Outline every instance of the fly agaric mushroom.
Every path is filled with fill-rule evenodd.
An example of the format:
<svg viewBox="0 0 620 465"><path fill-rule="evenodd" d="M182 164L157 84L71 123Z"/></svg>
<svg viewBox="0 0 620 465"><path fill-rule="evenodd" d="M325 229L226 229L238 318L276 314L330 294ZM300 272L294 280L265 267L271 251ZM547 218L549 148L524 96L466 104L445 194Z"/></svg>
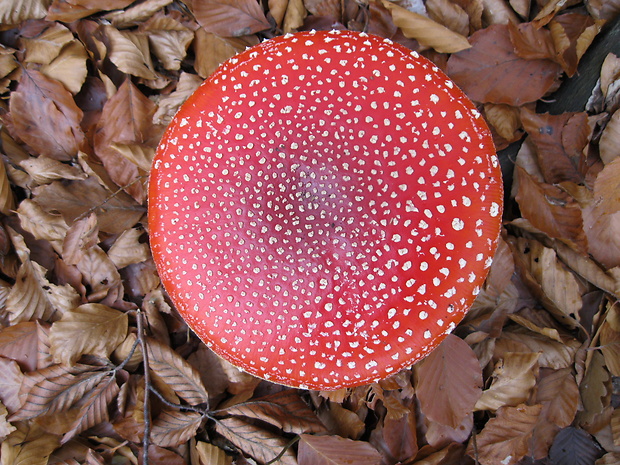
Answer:
<svg viewBox="0 0 620 465"><path fill-rule="evenodd" d="M262 43L225 62L183 105L168 128L154 159L149 188L149 227L153 255L166 290L187 324L212 350L244 371L280 384L304 388L329 390L381 380L410 365L430 352L464 318L488 272L500 230L503 191L499 167L489 130L471 102L434 64L402 46L382 38L350 31L290 33Z"/></svg>

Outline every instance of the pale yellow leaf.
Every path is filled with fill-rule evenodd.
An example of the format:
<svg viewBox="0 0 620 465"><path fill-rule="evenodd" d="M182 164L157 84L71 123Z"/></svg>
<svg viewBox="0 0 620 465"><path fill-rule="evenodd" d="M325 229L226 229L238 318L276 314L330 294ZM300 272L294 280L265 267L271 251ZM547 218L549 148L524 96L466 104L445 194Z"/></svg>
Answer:
<svg viewBox="0 0 620 465"><path fill-rule="evenodd" d="M100 304L84 304L72 310L65 312L61 319L52 324L50 333L51 347L54 362L70 365L77 361L83 354L90 354L107 357L126 339L128 327L128 319L127 314Z"/></svg>
<svg viewBox="0 0 620 465"><path fill-rule="evenodd" d="M27 20L34 19L43 19L47 14L47 10L52 0L0 0L0 24L7 25L16 25Z"/></svg>
<svg viewBox="0 0 620 465"><path fill-rule="evenodd" d="M12 193L10 182L8 178L6 168L4 162L0 162L0 212L5 215L10 215L15 207L15 204L13 192Z"/></svg>
<svg viewBox="0 0 620 465"><path fill-rule="evenodd" d="M515 406L526 401L536 383L536 378L538 371L538 363L539 353L534 353L524 352L522 353L506 353L503 358L496 363L492 377L493 381L489 389L485 390L475 406L475 410L496 410L501 407L508 406Z"/></svg>
<svg viewBox="0 0 620 465"><path fill-rule="evenodd" d="M10 434L17 429L13 425L7 421L8 412L5 406L0 402L0 441L2 441Z"/></svg>
<svg viewBox="0 0 620 465"><path fill-rule="evenodd" d="M106 26L105 32L111 42L110 59L120 70L128 74L151 80L158 77L154 70L149 50L148 37L146 34L127 31L120 31L111 26Z"/></svg>
<svg viewBox="0 0 620 465"><path fill-rule="evenodd" d="M152 160L155 152L154 148L146 146L142 144L134 143L127 144L121 143L113 143L109 146L117 151L117 152L130 161L143 171L148 173L150 170Z"/></svg>
<svg viewBox="0 0 620 465"><path fill-rule="evenodd" d="M382 5L390 11L395 25L400 28L406 37L415 39L423 46L432 48L441 53L455 53L472 47L466 37L453 31L426 17L410 11L387 0L382 0Z"/></svg>
<svg viewBox="0 0 620 465"><path fill-rule="evenodd" d="M197 462L191 462L195 465L231 465L232 461L232 457L227 455L221 448L202 441L196 441L195 452L197 458Z"/></svg>
<svg viewBox="0 0 620 465"><path fill-rule="evenodd" d="M164 68L168 70L179 70L182 62L186 55L188 47L193 40L194 36L193 32L188 29L177 31L169 31L165 30L159 31L148 31L148 38L152 51L163 64Z"/></svg>
<svg viewBox="0 0 620 465"><path fill-rule="evenodd" d="M24 62L29 63L34 63L47 65L57 57L65 46L74 40L73 35L69 29L60 23L50 23L50 27L45 29L34 37L26 37L22 38L25 54Z"/></svg>
<svg viewBox="0 0 620 465"><path fill-rule="evenodd" d="M46 157L37 157L35 158L29 158L20 162L19 165L27 171L37 185L47 184L55 180L67 179L82 180L88 176L78 167L64 163L54 159Z"/></svg>
<svg viewBox="0 0 620 465"><path fill-rule="evenodd" d="M33 201L26 199L20 203L17 212L22 227L36 238L49 241L55 246L59 247L66 234L68 227L66 223L60 215L54 215L45 211Z"/></svg>
<svg viewBox="0 0 620 465"><path fill-rule="evenodd" d="M284 18L283 24L282 28L285 33L289 33L294 32L303 25L304 20L307 15L307 12L303 0L289 0Z"/></svg>
<svg viewBox="0 0 620 465"><path fill-rule="evenodd" d="M2 442L0 454L2 458L2 465L48 465L49 458L53 451L60 445L58 436L54 434L46 433L40 428L35 425L20 424L16 430L14 431Z"/></svg>
<svg viewBox="0 0 620 465"><path fill-rule="evenodd" d="M80 91L85 81L88 72L86 62L88 55L84 47L81 42L74 40L62 49L59 55L51 62L41 68L41 72L47 76L60 82L74 95Z"/></svg>
<svg viewBox="0 0 620 465"><path fill-rule="evenodd" d="M108 256L113 263L120 269L132 264L139 263L147 260L150 256L149 248L146 242L139 242L140 238L144 234L143 230L131 228L121 234L114 243L108 252Z"/></svg>
<svg viewBox="0 0 620 465"><path fill-rule="evenodd" d="M182 72L175 91L166 96L163 96L158 102L158 108L153 117L153 123L158 124L167 125L177 111L181 104L185 102L190 95L194 92L203 81L202 77L192 74ZM125 155L118 143L116 147L119 152Z"/></svg>

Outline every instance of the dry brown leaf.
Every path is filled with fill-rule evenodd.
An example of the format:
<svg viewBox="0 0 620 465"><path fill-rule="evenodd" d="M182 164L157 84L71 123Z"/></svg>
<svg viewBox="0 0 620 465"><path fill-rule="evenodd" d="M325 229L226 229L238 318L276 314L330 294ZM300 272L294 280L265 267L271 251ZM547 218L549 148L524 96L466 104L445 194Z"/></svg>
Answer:
<svg viewBox="0 0 620 465"><path fill-rule="evenodd" d="M301 462L298 464L292 449L286 447L288 441L284 438L253 424L248 423L237 417L231 417L217 420L215 423L215 430L237 447L256 459L261 462L268 462L272 460L282 452L284 453L279 459L278 463L284 465L302 465ZM306 436L302 434L302 438Z"/></svg>
<svg viewBox="0 0 620 465"><path fill-rule="evenodd" d="M591 354L590 362L586 369L584 377L580 384L580 391L582 406L583 408L578 412L577 421L579 425L586 425L592 423L596 416L602 413L605 408L609 405L611 394L611 377L605 365L605 361L603 355L597 350L593 350Z"/></svg>
<svg viewBox="0 0 620 465"><path fill-rule="evenodd" d="M99 233L97 226L97 218L95 214L90 214L89 216L79 219L68 229L62 245L62 255L64 262L68 265L76 265L83 257L84 251L89 249L96 245L99 241L98 237Z"/></svg>
<svg viewBox="0 0 620 465"><path fill-rule="evenodd" d="M52 355L55 363L70 365L79 359L83 354L90 354L107 357L126 339L128 327L128 319L127 314L100 304L84 304L63 314L62 318L52 324L50 335ZM71 341L70 345L66 341Z"/></svg>
<svg viewBox="0 0 620 465"><path fill-rule="evenodd" d="M47 8L49 4L49 0L0 0L0 24L7 25L16 25L24 21L32 19L41 19L45 17L47 13Z"/></svg>
<svg viewBox="0 0 620 465"><path fill-rule="evenodd" d="M533 21L537 27L541 27L547 24L555 17L556 17L557 13L573 5L580 0L549 0L544 6L538 13Z"/></svg>
<svg viewBox="0 0 620 465"><path fill-rule="evenodd" d="M118 68L122 72L149 80L157 79L158 75L156 73L151 59L148 38L148 34L128 31L120 31L112 26L105 26L104 30L107 37L110 42L109 58Z"/></svg>
<svg viewBox="0 0 620 465"><path fill-rule="evenodd" d="M14 195L11 189L11 185L9 179L7 175L6 168L3 161L0 164L0 213L7 216L11 214L15 208L15 204Z"/></svg>
<svg viewBox="0 0 620 465"><path fill-rule="evenodd" d="M381 462L381 456L378 451L366 442L359 441L355 441L337 436L322 436L302 435L299 442L298 459L298 465L343 465L353 463L357 465L379 465Z"/></svg>
<svg viewBox="0 0 620 465"><path fill-rule="evenodd" d="M84 250L80 260L76 265L78 270L81 272L85 282L92 288L88 298L92 301L99 301L100 303L113 304L118 298L122 298L123 294L123 284L119 273L115 266L102 249L98 245L86 250Z"/></svg>
<svg viewBox="0 0 620 465"><path fill-rule="evenodd" d="M365 431L365 424L356 413L344 407L339 403L334 401L329 404L329 409L318 412L319 417L325 426L326 425L330 433L335 434L342 437L354 439L359 439Z"/></svg>
<svg viewBox="0 0 620 465"><path fill-rule="evenodd" d="M532 225L552 238L560 240L580 252L584 252L588 249L586 236L583 229L583 221L581 208L575 200L562 190L555 186L539 182L518 165L515 172L518 183L518 192L515 199L519 205L523 218L527 219Z"/></svg>
<svg viewBox="0 0 620 465"><path fill-rule="evenodd" d="M23 373L16 361L0 356L0 372L2 372L2 378L0 378L0 400L12 415L14 413L22 406L22 400L20 399L19 394L23 380Z"/></svg>
<svg viewBox="0 0 620 465"><path fill-rule="evenodd" d="M86 395L98 385L110 378L111 372L104 369L104 367L78 364L71 366L54 365L25 375L20 395L24 400L22 407L9 419L13 421L29 419L45 415L50 415L68 411L72 407L77 405Z"/></svg>
<svg viewBox="0 0 620 465"><path fill-rule="evenodd" d="M251 36L235 38L224 38L199 28L196 32L194 47L196 57L194 66L197 73L204 79L214 72L221 63L250 46L257 44L259 41L255 36Z"/></svg>
<svg viewBox="0 0 620 465"><path fill-rule="evenodd" d="M113 263L120 269L132 264L143 262L150 258L150 250L148 246L145 242L140 242L140 238L144 235L144 230L132 228L123 232L117 239L108 251L108 256Z"/></svg>
<svg viewBox="0 0 620 465"><path fill-rule="evenodd" d="M376 449L380 451L384 459L391 463L402 462L416 455L418 451L418 446L416 426L416 417L411 399L402 399L399 391L387 391L383 403L387 411L384 419L371 433L369 441Z"/></svg>
<svg viewBox="0 0 620 465"><path fill-rule="evenodd" d="M24 63L48 64L56 58L60 53L61 49L74 40L73 35L69 29L60 23L48 23L45 28L33 37L26 36L21 39L25 50Z"/></svg>
<svg viewBox="0 0 620 465"><path fill-rule="evenodd" d="M176 447L186 442L191 438L195 436L197 430L202 422L202 414L190 411L184 412L166 407L162 411L153 421L151 432L151 438L154 443L162 447Z"/></svg>
<svg viewBox="0 0 620 465"><path fill-rule="evenodd" d="M541 415L547 421L561 428L571 425L576 415L580 400L579 395L579 389L570 368L557 370L546 376L538 383L535 399L535 403L543 405L543 409Z"/></svg>
<svg viewBox="0 0 620 465"><path fill-rule="evenodd" d="M304 0L289 0L286 12L282 26L283 33L289 33L296 32L297 29L303 26L307 13L305 6Z"/></svg>
<svg viewBox="0 0 620 465"><path fill-rule="evenodd" d="M181 104L185 102L190 95L194 92L204 80L199 76L182 72L179 78L175 91L168 95L161 98L158 103L158 108L153 117L154 124L167 125L177 111ZM144 169L144 166L137 163L136 164ZM119 149L118 145L116 148ZM217 37L212 35L210 36Z"/></svg>
<svg viewBox="0 0 620 465"><path fill-rule="evenodd" d="M523 404L515 407L503 407L498 410L495 417L488 421L481 433L476 436L476 449L470 440L467 452L471 457L475 457L483 465L514 465L529 452L529 442L532 437L537 420L542 409L541 405L527 406Z"/></svg>
<svg viewBox="0 0 620 465"><path fill-rule="evenodd" d="M39 71L31 70L24 70L21 76L18 90L12 93L9 107L16 135L31 147L35 153L45 155L63 161L68 161L77 155L78 151L85 139L80 124L84 113L76 105L70 92L59 82L46 76Z"/></svg>
<svg viewBox="0 0 620 465"><path fill-rule="evenodd" d="M232 461L232 457L227 455L221 448L202 441L196 441L195 449L191 449L192 459L192 464L199 465L231 465Z"/></svg>
<svg viewBox="0 0 620 465"><path fill-rule="evenodd" d="M271 28L271 26L265 16L259 3L254 0L195 0L191 2L190 7L198 23L207 31L223 37L237 37L254 34L260 31Z"/></svg>
<svg viewBox="0 0 620 465"><path fill-rule="evenodd" d="M271 424L285 432L298 434L307 433L317 433L325 431L325 427L318 419L315 414L301 398L295 390L288 389L281 392L243 403L237 404L231 407L212 413L216 414L241 416L257 420Z"/></svg>
<svg viewBox="0 0 620 465"><path fill-rule="evenodd" d="M15 325L4 328L0 331L0 356L16 361L25 372L36 370L37 366L38 336L38 328L36 322L23 322Z"/></svg>
<svg viewBox="0 0 620 465"><path fill-rule="evenodd" d="M491 104L489 103L484 105L484 112L487 121L503 139L510 143L522 138L522 126L518 109L509 105L499 104Z"/></svg>
<svg viewBox="0 0 620 465"><path fill-rule="evenodd" d="M154 16L148 21L141 26L140 30L147 33L149 43L152 51L167 70L179 70L187 52L188 47L194 38L194 33L171 16L167 16L162 13Z"/></svg>
<svg viewBox="0 0 620 465"><path fill-rule="evenodd" d="M525 60L515 54L508 27L504 25L494 25L474 33L470 38L472 48L452 55L448 61L447 73L465 92L473 100L484 103L493 103L517 106L536 101L548 92L560 75L561 67L550 60Z"/></svg>
<svg viewBox="0 0 620 465"><path fill-rule="evenodd" d="M36 185L47 184L55 180L69 179L70 180L81 180L86 179L87 175L78 167L69 164L63 163L51 158L43 157L29 158L20 162L19 165L27 171Z"/></svg>
<svg viewBox="0 0 620 465"><path fill-rule="evenodd" d="M447 28L465 37L469 35L470 30L469 17L466 11L459 5L448 0L428 0L425 4L427 12L430 18L446 27Z"/></svg>
<svg viewBox="0 0 620 465"><path fill-rule="evenodd" d="M603 132L601 135L599 142L600 157L605 164L608 164L620 157L620 152L617 150L620 145L620 110L616 110L607 123Z"/></svg>
<svg viewBox="0 0 620 465"><path fill-rule="evenodd" d="M405 37L412 38L418 41L422 46L432 48L438 52L443 53L455 53L472 47L467 38L426 17L408 10L391 2L386 0L382 0L382 5L390 11L395 25L401 29Z"/></svg>
<svg viewBox="0 0 620 465"><path fill-rule="evenodd" d="M48 465L49 458L54 450L58 448L59 444L59 439L57 435L44 432L42 429L34 425L18 424L16 430L11 433L2 444L2 462L7 464L18 465Z"/></svg>
<svg viewBox="0 0 620 465"><path fill-rule="evenodd" d="M110 21L113 26L120 29L132 26L150 18L157 12L161 10L172 2L172 0L147 0L140 3L136 3L129 8L111 12L104 16L105 19ZM135 3L130 0L126 0L127 4Z"/></svg>
<svg viewBox="0 0 620 465"><path fill-rule="evenodd" d="M431 446L438 449L457 443L465 443L472 433L474 425L474 416L471 412L456 429L434 422L427 422L427 428L425 436L426 439Z"/></svg>
<svg viewBox="0 0 620 465"><path fill-rule="evenodd" d="M515 48L515 53L520 57L526 59L546 59L555 60L556 54L551 34L547 28L536 28L531 22L516 25L512 23L508 23L510 35L510 38Z"/></svg>
<svg viewBox="0 0 620 465"><path fill-rule="evenodd" d="M490 25L499 24L504 25L510 23L518 24L520 22L517 16L508 3L504 0L481 0L484 9L482 14L485 23Z"/></svg>
<svg viewBox="0 0 620 465"><path fill-rule="evenodd" d="M17 212L22 228L31 234L37 239L49 241L54 248L59 250L68 228L67 224L60 215L48 213L33 201L26 199L20 203Z"/></svg>
<svg viewBox="0 0 620 465"><path fill-rule="evenodd" d="M482 393L482 372L477 357L466 342L454 335L448 335L444 341L430 355L415 366L416 380L415 388L422 412L431 420L453 428L457 428L473 410Z"/></svg>
<svg viewBox="0 0 620 465"><path fill-rule="evenodd" d="M79 93L85 81L87 74L87 64L88 54L83 45L78 40L73 40L61 50L60 54L52 61L41 68L41 72L47 76L60 82L74 95Z"/></svg>
<svg viewBox="0 0 620 465"><path fill-rule="evenodd" d="M166 384L172 388L177 395L185 400L191 405L196 405L208 402L208 395L196 370L176 352L169 347L152 338L148 338L147 343L148 359L150 369L166 382Z"/></svg>
<svg viewBox="0 0 620 465"><path fill-rule="evenodd" d="M0 441L4 441L9 434L10 434L17 429L7 421L8 412L5 406L0 402Z"/></svg>
<svg viewBox="0 0 620 465"><path fill-rule="evenodd" d="M113 147L113 143L127 144L143 144L151 148L156 145L159 134L157 128L153 126L152 121L156 106L133 85L130 80L125 80L115 95L106 102L96 129L94 140L95 151L113 181L119 186L123 188L141 204L145 199L144 185L140 182L135 182L139 176L145 174L133 163L126 158Z"/></svg>
<svg viewBox="0 0 620 465"><path fill-rule="evenodd" d="M596 36L599 32L604 22L596 22L591 16L577 13L566 13L555 17L548 26L552 36L557 54L557 60L562 66L568 76L572 76L576 73L579 62L581 58Z"/></svg>
<svg viewBox="0 0 620 465"><path fill-rule="evenodd" d="M124 192L111 193L101 186L94 177L91 176L82 181L54 182L48 185L39 187L33 190L36 204L46 212L60 212L63 217L57 218L56 223L64 219L69 225L75 220L91 212L96 212L100 231L112 234L120 234L126 229L134 226L145 213L145 208L139 205ZM64 232L59 239L64 238Z"/></svg>
<svg viewBox="0 0 620 465"><path fill-rule="evenodd" d="M526 401L535 385L538 372L538 360L540 355L538 353L524 352L513 352L511 353L504 353L502 357L496 364L492 376L492 382L490 387L484 391L475 406L475 410L491 410L493 411L506 406L516 406Z"/></svg>
<svg viewBox="0 0 620 465"><path fill-rule="evenodd" d="M579 341L572 339L564 338L564 342L559 343L539 334L533 333L524 328L517 328L504 331L501 337L496 340L495 345L495 356L501 358L505 353L516 352L531 352L539 354L538 365L542 367L557 369L565 368L573 365L576 352L581 345Z"/></svg>
<svg viewBox="0 0 620 465"><path fill-rule="evenodd" d="M620 376L620 332L613 329L611 324L607 321L604 321L600 329L600 348L605 360L606 365L610 372L614 376Z"/></svg>

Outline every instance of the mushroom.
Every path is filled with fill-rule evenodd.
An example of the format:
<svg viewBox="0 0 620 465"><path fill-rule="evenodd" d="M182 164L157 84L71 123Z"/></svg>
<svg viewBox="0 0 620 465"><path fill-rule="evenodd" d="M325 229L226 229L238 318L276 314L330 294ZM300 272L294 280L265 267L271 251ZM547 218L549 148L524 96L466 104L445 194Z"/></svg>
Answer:
<svg viewBox="0 0 620 465"><path fill-rule="evenodd" d="M264 42L228 60L188 99L171 122L156 153L149 184L149 231L153 254L162 282L182 317L207 346L240 369L273 382L300 388L328 390L365 384L388 377L425 356L460 322L472 303L488 272L500 230L503 192L500 170L489 129L472 103L433 63L400 45L383 38L351 31L316 31L284 35Z"/></svg>

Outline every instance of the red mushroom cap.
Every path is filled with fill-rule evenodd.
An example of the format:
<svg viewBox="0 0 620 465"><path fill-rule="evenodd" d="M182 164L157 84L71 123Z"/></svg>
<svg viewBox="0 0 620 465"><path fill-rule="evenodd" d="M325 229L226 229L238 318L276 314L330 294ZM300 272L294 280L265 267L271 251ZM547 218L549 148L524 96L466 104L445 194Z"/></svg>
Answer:
<svg viewBox="0 0 620 465"><path fill-rule="evenodd" d="M211 349L238 367L257 376L289 386L326 390L358 385L385 378L428 354L456 325L470 307L489 269L500 229L503 193L500 170L487 126L471 102L434 64L404 47L373 35L346 31L296 33L269 40L243 52L222 65L184 104L165 133L154 162L149 187L149 231L154 258L166 290L186 322Z"/></svg>

